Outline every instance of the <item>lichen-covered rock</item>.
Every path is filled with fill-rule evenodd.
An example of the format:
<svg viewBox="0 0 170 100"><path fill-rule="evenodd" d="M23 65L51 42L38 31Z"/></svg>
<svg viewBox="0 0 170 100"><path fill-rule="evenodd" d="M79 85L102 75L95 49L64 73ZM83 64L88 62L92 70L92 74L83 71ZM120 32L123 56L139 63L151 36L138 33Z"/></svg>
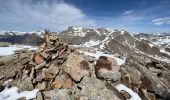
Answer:
<svg viewBox="0 0 170 100"><path fill-rule="evenodd" d="M105 85L105 83L98 79L89 77L84 77L79 86L81 88L80 93L80 95L82 95L88 98L88 100L121 100L113 93L115 92L113 92L108 89L107 88Z"/></svg>

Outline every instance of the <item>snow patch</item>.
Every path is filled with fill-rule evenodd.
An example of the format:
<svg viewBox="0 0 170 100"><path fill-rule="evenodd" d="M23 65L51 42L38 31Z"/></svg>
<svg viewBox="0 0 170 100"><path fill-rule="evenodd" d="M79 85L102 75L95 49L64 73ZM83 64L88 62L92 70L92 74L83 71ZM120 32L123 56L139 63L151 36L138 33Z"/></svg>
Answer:
<svg viewBox="0 0 170 100"><path fill-rule="evenodd" d="M0 91L0 100L18 100L20 98L25 97L26 99L27 100L33 99L36 98L36 95L39 90L37 89L35 89L31 91L25 91L18 93L18 87L13 87L9 88L5 88L1 93Z"/></svg>
<svg viewBox="0 0 170 100"><path fill-rule="evenodd" d="M115 55L109 54L104 54L104 52L96 51L96 53L92 53L84 51L77 50L81 53L85 53L83 54L87 55L97 58L95 59L99 59L100 56L104 56L112 58L116 60L118 65L121 65L125 63L125 58L123 59L113 56Z"/></svg>
<svg viewBox="0 0 170 100"><path fill-rule="evenodd" d="M149 42L149 46L152 48L154 45L150 43Z"/></svg>
<svg viewBox="0 0 170 100"><path fill-rule="evenodd" d="M165 51L164 49L160 49L160 52L167 54L170 56L170 52Z"/></svg>
<svg viewBox="0 0 170 100"><path fill-rule="evenodd" d="M119 92L123 90L127 92L131 95L131 98L126 100L142 100L137 93L134 92L129 88L122 84L120 84L115 87Z"/></svg>
<svg viewBox="0 0 170 100"><path fill-rule="evenodd" d="M3 83L3 86L8 86L9 83L12 82L12 79L10 79L6 81Z"/></svg>
<svg viewBox="0 0 170 100"><path fill-rule="evenodd" d="M97 40L99 41L97 41L91 40L87 42L82 45L84 47L89 47L97 45L102 41Z"/></svg>
<svg viewBox="0 0 170 100"><path fill-rule="evenodd" d="M73 27L74 33L74 34L72 35L77 36L83 37L87 34L83 32L83 28L79 27Z"/></svg>
<svg viewBox="0 0 170 100"><path fill-rule="evenodd" d="M125 34L125 31L121 31L121 34Z"/></svg>

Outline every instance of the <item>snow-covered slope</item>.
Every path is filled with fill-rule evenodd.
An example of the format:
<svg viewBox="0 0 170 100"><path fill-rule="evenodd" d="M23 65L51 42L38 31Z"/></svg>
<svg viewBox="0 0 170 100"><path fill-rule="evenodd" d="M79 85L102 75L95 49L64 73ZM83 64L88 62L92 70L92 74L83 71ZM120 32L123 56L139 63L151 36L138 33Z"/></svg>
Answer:
<svg viewBox="0 0 170 100"><path fill-rule="evenodd" d="M170 33L157 33L153 34L155 33L150 34L146 33L137 33L139 34L135 34L135 37L142 39L148 40L154 44L160 46L167 46L165 45L170 46Z"/></svg>
<svg viewBox="0 0 170 100"><path fill-rule="evenodd" d="M157 35L153 39L152 34L149 38L145 38L149 35L147 34L145 34L141 35L140 33L138 34L133 35L124 30L116 29L117 30L112 30L103 28L93 29L83 28L73 27L69 27L68 29L60 33L58 36L65 42L72 45L76 45L76 47L85 48L91 48L91 50L89 51L96 50L107 52L110 52L114 54L118 54L124 56L124 57L129 56L135 55L142 56L148 56L153 58L170 59L170 55L167 53L161 52L160 50L161 48L156 44L164 43L164 44L169 42L169 34L164 34L164 36ZM157 41L154 41L156 37Z"/></svg>

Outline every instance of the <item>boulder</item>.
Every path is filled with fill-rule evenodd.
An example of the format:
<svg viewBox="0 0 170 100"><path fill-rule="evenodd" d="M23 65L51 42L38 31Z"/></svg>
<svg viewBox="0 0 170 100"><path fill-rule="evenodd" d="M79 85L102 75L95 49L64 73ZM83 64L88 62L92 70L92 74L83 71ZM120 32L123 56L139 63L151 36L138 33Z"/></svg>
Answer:
<svg viewBox="0 0 170 100"><path fill-rule="evenodd" d="M68 56L66 61L62 66L65 72L67 72L71 77L74 81L79 81L85 76L89 76L90 74L89 70L91 69L89 68L90 66L88 62L89 61L86 61L82 55L78 55L74 53L73 53Z"/></svg>
<svg viewBox="0 0 170 100"><path fill-rule="evenodd" d="M108 89L107 88L105 85L105 83L100 80L95 78L89 77L85 76L87 77L84 77L79 85L80 91L80 95L84 96L89 99L86 100L119 100L121 99L116 96L118 95L115 95L113 91L111 91Z"/></svg>
<svg viewBox="0 0 170 100"><path fill-rule="evenodd" d="M116 81L120 80L121 75L119 71L120 70L120 66L118 66L115 59L103 56L99 57L99 58L96 63L95 70L95 72L98 78L102 78L103 79Z"/></svg>

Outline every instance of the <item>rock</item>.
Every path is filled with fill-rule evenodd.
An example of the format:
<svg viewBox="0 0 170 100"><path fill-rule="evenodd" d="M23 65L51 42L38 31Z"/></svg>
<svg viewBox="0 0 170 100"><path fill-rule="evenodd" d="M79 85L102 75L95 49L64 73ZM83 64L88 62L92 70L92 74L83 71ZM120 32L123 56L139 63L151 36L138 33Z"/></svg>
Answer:
<svg viewBox="0 0 170 100"><path fill-rule="evenodd" d="M42 81L43 77L43 75L42 74L38 74L36 78L35 77L35 81L40 82Z"/></svg>
<svg viewBox="0 0 170 100"><path fill-rule="evenodd" d="M124 75L121 79L123 80L121 80L123 84L124 82L124 86L125 85L130 88L131 88L131 80L129 76L130 75Z"/></svg>
<svg viewBox="0 0 170 100"><path fill-rule="evenodd" d="M33 67L34 69L34 65L32 64L28 64L27 66L26 64L25 70L26 70L30 71Z"/></svg>
<svg viewBox="0 0 170 100"><path fill-rule="evenodd" d="M18 82L19 86L19 90L24 91L30 91L34 89L32 82L30 77L25 77L24 79L20 80L19 84Z"/></svg>
<svg viewBox="0 0 170 100"><path fill-rule="evenodd" d="M71 79L68 79L64 81L63 88L67 88L67 89L72 87L73 82L72 81Z"/></svg>
<svg viewBox="0 0 170 100"><path fill-rule="evenodd" d="M57 80L55 80L55 81L51 83L51 88L56 89L60 89L63 85L63 83L61 81Z"/></svg>
<svg viewBox="0 0 170 100"><path fill-rule="evenodd" d="M0 81L0 92L4 90L3 83L4 82Z"/></svg>
<svg viewBox="0 0 170 100"><path fill-rule="evenodd" d="M35 54L34 58L34 62L39 65L40 64L43 62L44 62L44 58L39 54Z"/></svg>
<svg viewBox="0 0 170 100"><path fill-rule="evenodd" d="M120 91L120 92L122 96L126 99L130 99L132 96L127 92L123 90Z"/></svg>
<svg viewBox="0 0 170 100"><path fill-rule="evenodd" d="M142 94L140 94L142 99L147 100L156 100L155 95L147 92L148 91L144 89L140 89L140 93Z"/></svg>
<svg viewBox="0 0 170 100"><path fill-rule="evenodd" d="M36 99L32 99L35 100L44 100L44 99L41 92L38 92L37 95Z"/></svg>
<svg viewBox="0 0 170 100"><path fill-rule="evenodd" d="M56 53L52 55L52 59L54 59L58 57L59 55L58 51L57 53Z"/></svg>
<svg viewBox="0 0 170 100"><path fill-rule="evenodd" d="M48 54L45 52L41 52L40 54L43 58L47 59L49 55L50 54Z"/></svg>
<svg viewBox="0 0 170 100"><path fill-rule="evenodd" d="M137 70L139 69L132 68L134 67L126 66L125 69L122 67L121 68L121 73L123 74L122 77L122 81L127 87L131 88L131 84L135 85L137 88L140 88L141 80L140 82L141 77L141 73Z"/></svg>
<svg viewBox="0 0 170 100"><path fill-rule="evenodd" d="M105 86L105 82L104 84L101 80L95 78L89 77L84 77L79 85L80 91L80 95L87 97L88 97L88 100L121 100L113 93L115 92L113 92L106 88L108 87Z"/></svg>
<svg viewBox="0 0 170 100"><path fill-rule="evenodd" d="M0 80L2 80L4 77L5 76L0 76Z"/></svg>
<svg viewBox="0 0 170 100"><path fill-rule="evenodd" d="M116 60L112 58L104 57L106 56L101 56L97 61L95 68L95 72L98 78L103 78L103 79L116 81L120 80L121 75L119 71L120 70L120 66L116 65Z"/></svg>
<svg viewBox="0 0 170 100"><path fill-rule="evenodd" d="M88 56L86 57L89 62L92 63L95 61L95 57Z"/></svg>
<svg viewBox="0 0 170 100"><path fill-rule="evenodd" d="M51 100L72 100L70 94L69 95L70 90L66 89L61 89L63 90L60 90L54 94L51 98ZM73 98L73 100L74 100L74 99Z"/></svg>
<svg viewBox="0 0 170 100"><path fill-rule="evenodd" d="M66 61L62 66L65 72L67 72L71 77L74 81L80 81L84 76L88 76L90 75L89 68L90 70L89 65L89 64L84 58L82 55L78 55L73 53L68 56Z"/></svg>
<svg viewBox="0 0 170 100"><path fill-rule="evenodd" d="M50 61L49 69L48 67L47 72L54 75L58 74L60 70L59 69L59 65L55 62L57 61L52 61L51 63Z"/></svg>
<svg viewBox="0 0 170 100"><path fill-rule="evenodd" d="M47 84L46 83L44 80L41 84L40 81L37 85L37 89L42 90L44 90L45 89Z"/></svg>
<svg viewBox="0 0 170 100"><path fill-rule="evenodd" d="M46 71L42 71L42 75L43 79L48 80L50 80L54 78L55 76L51 74Z"/></svg>
<svg viewBox="0 0 170 100"><path fill-rule="evenodd" d="M155 67L159 69L164 69L164 68L163 64L156 64L156 66Z"/></svg>
<svg viewBox="0 0 170 100"><path fill-rule="evenodd" d="M35 66L35 69L38 70L42 68L47 64L45 60L44 62L43 62L40 64Z"/></svg>
<svg viewBox="0 0 170 100"><path fill-rule="evenodd" d="M17 100L26 100L26 97L21 97Z"/></svg>
<svg viewBox="0 0 170 100"><path fill-rule="evenodd" d="M142 79L141 80L142 84L141 82L141 87L150 91L153 90L152 85L152 80L149 78L145 76L144 76L140 78Z"/></svg>
<svg viewBox="0 0 170 100"><path fill-rule="evenodd" d="M138 69L138 71L140 71L142 75L140 81L141 79L141 88L146 89L148 90L146 91L153 91L154 94L160 98L164 99L166 100L170 94L168 91L167 87L168 87L167 85L162 82L161 81L157 76L153 75L151 71L146 68L146 67L141 65L138 63L133 63L133 64L129 66L134 67Z"/></svg>

